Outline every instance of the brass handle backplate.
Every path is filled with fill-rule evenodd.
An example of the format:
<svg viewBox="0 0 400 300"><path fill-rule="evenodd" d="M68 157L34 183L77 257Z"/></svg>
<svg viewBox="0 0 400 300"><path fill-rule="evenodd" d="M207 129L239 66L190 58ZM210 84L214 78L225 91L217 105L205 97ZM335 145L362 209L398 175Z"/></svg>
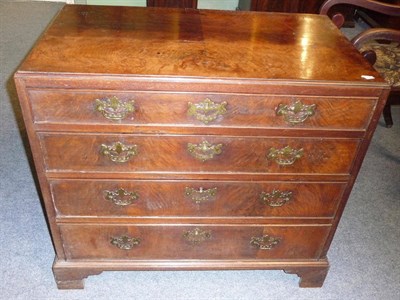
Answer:
<svg viewBox="0 0 400 300"><path fill-rule="evenodd" d="M226 113L227 109L226 108L227 103L225 102L219 103L215 103L208 98L199 103L194 104L190 102L188 104L188 114L189 116L193 116L198 120L204 123L204 124L208 124L210 122L214 121L220 116Z"/></svg>
<svg viewBox="0 0 400 300"><path fill-rule="evenodd" d="M252 237L250 241L250 244L253 246L257 247L261 250L270 250L277 246L281 241L282 239L279 237L273 237L268 235L264 235L260 237Z"/></svg>
<svg viewBox="0 0 400 300"><path fill-rule="evenodd" d="M294 125L302 123L309 117L315 114L316 104L306 105L302 103L302 102L298 100L290 104L291 105L279 104L279 105L276 110L276 115L279 116L283 116L285 121L289 124Z"/></svg>
<svg viewBox="0 0 400 300"><path fill-rule="evenodd" d="M269 193L263 192L260 194L260 200L265 204L272 207L278 207L282 206L292 199L293 192L289 191L284 191L276 190L274 189L273 191Z"/></svg>
<svg viewBox="0 0 400 300"><path fill-rule="evenodd" d="M130 205L139 198L138 194L135 192L131 192L127 191L122 188L119 188L119 189L112 191L105 190L103 193L104 193L104 198L109 201L113 202L115 205L122 206L126 206Z"/></svg>
<svg viewBox="0 0 400 300"><path fill-rule="evenodd" d="M114 97L102 99L96 99L95 104L96 110L102 114L106 118L112 120L122 120L126 118L128 114L134 112L135 110L134 104L134 100L127 101L123 101L119 100L116 96L112 96Z"/></svg>
<svg viewBox="0 0 400 300"><path fill-rule="evenodd" d="M214 158L215 155L218 155L222 153L222 149L223 145L221 144L211 144L207 141L203 141L202 143L198 144L194 144L188 143L187 148L188 152L195 158L203 162Z"/></svg>
<svg viewBox="0 0 400 300"><path fill-rule="evenodd" d="M112 237L110 241L110 243L120 249L125 250L130 250L139 245L141 241L139 238L131 237L124 235L123 236L117 237Z"/></svg>
<svg viewBox="0 0 400 300"><path fill-rule="evenodd" d="M211 233L210 231L206 231L199 228L195 228L195 229L184 232L183 236L186 241L192 244L194 244L196 245L201 243L207 240L210 240L211 238Z"/></svg>
<svg viewBox="0 0 400 300"><path fill-rule="evenodd" d="M102 144L101 146L100 153L105 156L109 158L111 161L119 163L124 163L129 161L133 156L137 155L138 151L137 150L137 145L125 145L121 142L117 142L113 144L108 146L109 145Z"/></svg>
<svg viewBox="0 0 400 300"><path fill-rule="evenodd" d="M216 194L217 193L217 189L216 187L208 189L203 189L205 188L201 187L198 189L191 188L186 186L185 191L185 195L195 202L197 204L211 200Z"/></svg>
<svg viewBox="0 0 400 300"><path fill-rule="evenodd" d="M279 165L283 166L287 165L291 165L295 163L294 162L302 157L304 153L304 149L297 149L299 150L294 149L289 146L286 146L286 147L279 149L274 148L270 148L267 157L267 159L274 161Z"/></svg>

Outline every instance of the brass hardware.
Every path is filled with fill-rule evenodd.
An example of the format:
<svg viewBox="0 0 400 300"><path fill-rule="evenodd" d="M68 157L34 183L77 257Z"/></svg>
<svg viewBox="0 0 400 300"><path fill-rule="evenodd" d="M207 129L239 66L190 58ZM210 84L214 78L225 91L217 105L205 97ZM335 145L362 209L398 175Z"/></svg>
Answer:
<svg viewBox="0 0 400 300"><path fill-rule="evenodd" d="M276 115L279 116L284 116L284 120L288 123L292 125L297 125L295 124L303 123L308 117L313 115L315 114L316 104L308 105L303 104L300 100L298 100L289 105L281 104L280 103L276 110Z"/></svg>
<svg viewBox="0 0 400 300"><path fill-rule="evenodd" d="M277 246L280 243L281 239L280 237L273 237L268 235L264 235L260 237L252 237L250 241L250 244L253 246L257 247L261 250L270 250Z"/></svg>
<svg viewBox="0 0 400 300"><path fill-rule="evenodd" d="M198 120L206 124L215 120L221 115L225 114L227 110L226 109L227 102L217 103L215 103L208 98L206 98L206 99L199 103L194 104L190 102L188 104L188 115L191 116L195 116L197 120Z"/></svg>
<svg viewBox="0 0 400 300"><path fill-rule="evenodd" d="M272 207L278 207L282 206L286 203L292 199L292 194L294 194L290 191L285 191L275 190L275 189L270 193L262 192L260 195L260 199L263 203Z"/></svg>
<svg viewBox="0 0 400 300"><path fill-rule="evenodd" d="M304 152L302 148L297 150L293 149L289 146L286 146L286 147L279 149L274 148L270 148L269 153L267 156L267 159L275 161L278 164L283 166L288 165L292 165L295 161L303 156Z"/></svg>
<svg viewBox="0 0 400 300"><path fill-rule="evenodd" d="M205 231L199 228L195 228L195 229L184 232L183 237L189 242L196 245L205 241L211 239L211 232L209 231Z"/></svg>
<svg viewBox="0 0 400 300"><path fill-rule="evenodd" d="M137 200L139 196L136 192L129 192L123 189L124 188L119 188L119 189L112 191L105 190L104 193L104 198L109 201L113 202L115 205L122 206L126 206L131 204L136 200Z"/></svg>
<svg viewBox="0 0 400 300"><path fill-rule="evenodd" d="M138 246L139 245L141 241L139 238L129 237L125 235L118 237L112 237L110 241L110 243L120 249L125 250L130 250L136 246Z"/></svg>
<svg viewBox="0 0 400 300"><path fill-rule="evenodd" d="M111 161L119 163L124 163L130 160L133 156L137 155L137 145L125 145L121 142L117 142L109 146L102 144L101 147L100 153L105 156L108 157Z"/></svg>
<svg viewBox="0 0 400 300"><path fill-rule="evenodd" d="M205 188L201 187L197 190L193 188L186 187L185 190L185 195L191 198L196 204L200 204L202 202L208 201L213 197L215 196L217 192L217 188L203 189Z"/></svg>
<svg viewBox="0 0 400 300"><path fill-rule="evenodd" d="M102 114L106 118L112 120L122 120L130 113L135 111L134 100L127 101L123 101L119 100L116 96L112 96L114 97L103 99L96 99L95 102L96 110Z"/></svg>
<svg viewBox="0 0 400 300"><path fill-rule="evenodd" d="M198 144L194 144L188 143L187 148L188 152L195 158L204 162L208 160L213 159L215 155L218 155L222 153L222 144L219 144L215 145L211 144L207 141L203 141L202 143Z"/></svg>

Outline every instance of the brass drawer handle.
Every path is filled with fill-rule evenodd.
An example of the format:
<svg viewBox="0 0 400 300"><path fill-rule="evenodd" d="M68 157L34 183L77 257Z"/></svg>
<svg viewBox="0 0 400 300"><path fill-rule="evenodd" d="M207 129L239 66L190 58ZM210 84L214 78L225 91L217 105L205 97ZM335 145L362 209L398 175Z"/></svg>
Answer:
<svg viewBox="0 0 400 300"><path fill-rule="evenodd" d="M112 237L110 241L110 243L120 249L125 250L130 250L134 248L136 246L140 245L141 240L138 238L133 237L129 237L125 235L118 237Z"/></svg>
<svg viewBox="0 0 400 300"><path fill-rule="evenodd" d="M292 199L293 192L289 191L284 191L276 190L274 189L273 191L269 193L263 192L260 194L260 200L265 204L272 207L280 207L282 206Z"/></svg>
<svg viewBox="0 0 400 300"><path fill-rule="evenodd" d="M250 241L250 244L253 246L257 247L261 250L270 250L277 246L281 241L282 239L279 237L273 237L268 235L264 235L260 237L252 237Z"/></svg>
<svg viewBox="0 0 400 300"><path fill-rule="evenodd" d="M131 192L127 191L122 188L119 188L119 189L112 191L105 190L103 193L104 193L104 198L109 201L110 201L116 205L121 206L126 206L130 205L139 198L139 195L135 192Z"/></svg>
<svg viewBox="0 0 400 300"><path fill-rule="evenodd" d="M197 190L193 188L187 187L185 189L185 195L190 198L197 204L211 200L216 194L217 192L217 188L203 189L205 188L201 187Z"/></svg>
<svg viewBox="0 0 400 300"><path fill-rule="evenodd" d="M201 243L207 240L210 240L211 238L211 233L210 231L206 231L199 228L195 228L195 229L184 232L183 236L185 240L192 244L194 244L196 245Z"/></svg>
<svg viewBox="0 0 400 300"><path fill-rule="evenodd" d="M127 117L128 114L134 112L135 110L134 104L134 100L127 101L123 101L119 100L116 96L110 98L100 99L96 99L95 102L96 111L100 112L105 118L112 120L122 120Z"/></svg>
<svg viewBox="0 0 400 300"><path fill-rule="evenodd" d="M203 141L202 143L198 144L194 144L188 143L187 148L188 152L195 158L203 162L214 158L215 155L220 155L222 152L222 144L211 144L207 141Z"/></svg>
<svg viewBox="0 0 400 300"><path fill-rule="evenodd" d="M227 102L218 103L214 103L213 101L208 98L206 98L206 99L199 103L194 104L190 102L188 104L188 114L189 116L193 116L198 120L206 124L215 120L220 116L226 113L227 111L226 107L227 103Z"/></svg>
<svg viewBox="0 0 400 300"><path fill-rule="evenodd" d="M137 155L138 151L137 150L137 145L125 145L121 142L117 142L109 146L104 144L101 145L100 153L104 156L108 157L111 161L119 163L124 163L129 161L133 156Z"/></svg>
<svg viewBox="0 0 400 300"><path fill-rule="evenodd" d="M279 149L274 148L270 148L267 157L267 159L274 161L278 164L282 166L290 165L294 164L294 162L302 157L304 153L304 151L302 148L297 150L296 149L292 149L290 146L286 146L286 147Z"/></svg>
<svg viewBox="0 0 400 300"><path fill-rule="evenodd" d="M289 124L294 125L302 123L309 117L315 114L316 104L306 105L301 102L301 101L298 100L289 105L281 104L280 103L276 110L276 115L279 116L283 116L285 121Z"/></svg>

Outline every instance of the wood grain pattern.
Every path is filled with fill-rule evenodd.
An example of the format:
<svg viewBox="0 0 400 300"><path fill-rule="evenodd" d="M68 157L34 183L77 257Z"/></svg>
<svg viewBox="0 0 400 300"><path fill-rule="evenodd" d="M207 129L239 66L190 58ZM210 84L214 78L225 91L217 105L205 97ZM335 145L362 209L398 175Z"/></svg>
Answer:
<svg viewBox="0 0 400 300"><path fill-rule="evenodd" d="M310 259L318 257L331 226L272 226L268 227L250 226L200 226L200 228L211 233L210 239L196 245L187 241L183 236L186 231L194 230L197 226L128 226L62 225L61 229L65 244L67 259L240 259L255 259ZM271 250L261 250L249 243L253 236L267 235L281 238L281 242ZM110 243L110 238L123 235L140 238L141 242L138 246L130 250L121 250Z"/></svg>
<svg viewBox="0 0 400 300"><path fill-rule="evenodd" d="M153 76L234 78L253 78L316 81L367 82L360 76L367 75L376 77L370 82L379 83L384 82L359 53L325 16L313 15L280 14L218 11L206 10L186 10L169 8L160 8L81 6L64 6L62 12L42 37L20 68L19 72L84 73L93 74L117 74Z"/></svg>
<svg viewBox="0 0 400 300"><path fill-rule="evenodd" d="M48 171L103 172L149 172L212 173L237 172L305 174L309 173L322 174L328 174L337 173L346 174L350 172L351 164L355 157L359 142L357 139L329 139L317 138L313 139L236 137L192 136L122 135L66 134L41 133L39 136L45 156L46 167ZM117 142L121 142L126 145L136 145L138 154L125 163L116 163L100 153L102 145L112 145ZM282 166L267 157L271 148L281 149L289 145L294 149L303 149L305 154L291 165ZM204 162L192 156L188 150L188 144L201 144L204 140L214 145L222 145L222 153Z"/></svg>
<svg viewBox="0 0 400 300"><path fill-rule="evenodd" d="M216 104L226 102L227 112L207 124L207 127L239 127L264 128L337 129L365 129L370 120L371 111L376 104L376 99L357 98L310 96L306 97L302 96L251 95L241 94L163 93L147 93L139 92L125 93L105 91L88 92L83 90L72 91L68 90L31 90L29 93L36 124L73 124L78 125L95 124L108 124L112 125L125 124L154 126L155 125L194 126L199 127L205 124L188 114L188 103L200 103L208 98ZM95 99L109 99L115 96L121 101L134 101L135 111L127 115L126 119L115 121L107 119L95 109ZM300 124L292 125L285 121L283 117L276 115L277 108L280 104L289 105L297 100L306 105L316 105L315 114ZM119 127L114 126L116 132L120 131Z"/></svg>
<svg viewBox="0 0 400 300"><path fill-rule="evenodd" d="M161 8L133 8L66 5L14 75L56 253L53 271L59 288L83 288L83 278L107 270L143 270L280 269L300 276L300 287L318 287L322 285L329 266L326 255L390 89L326 17L322 16ZM110 121L95 109L94 100L112 96L135 101L135 111L122 121ZM316 104L315 114L299 125L289 125L275 113L278 106L297 99L306 104ZM227 112L217 117L214 123L205 124L188 115L188 102L197 103L206 98L218 103L227 102ZM298 159L286 165L277 164L270 154L272 148L281 149L287 146L299 151ZM274 194L277 190L292 193L293 198L273 207L261 202L262 193ZM193 149L189 144L205 145L206 141L214 145L215 155L202 161L196 158L200 154L210 155L210 150ZM115 145L115 152L126 154L123 144L130 146L129 159L124 163L114 162L126 158L116 155L110 160L108 146ZM203 195L204 189L215 191L204 201L195 202L189 194ZM117 198L105 197L105 191L116 191ZM187 241L200 237L206 240L194 244ZM375 76L373 80L364 80L363 75ZM257 239L266 235L280 239ZM259 250L257 242L263 247L272 250ZM125 235L141 239L130 241ZM117 247L134 247L129 251ZM123 205L127 199L134 202Z"/></svg>
<svg viewBox="0 0 400 300"><path fill-rule="evenodd" d="M329 264L327 258L323 258L318 260L288 260L282 261L251 259L241 260L230 260L226 259L214 260L103 260L80 260L72 261L56 260L53 266L53 270L55 277L60 279L57 283L59 288L83 288L84 284L84 279L89 275L99 274L103 271L113 271L122 270L126 271L149 270L249 270L253 269L272 270L288 270L288 274L296 274L301 277L302 287L317 287L315 283L318 281L321 287L324 279L329 268ZM68 277L73 280L67 281ZM71 287L72 283L75 287Z"/></svg>
<svg viewBox="0 0 400 300"><path fill-rule="evenodd" d="M345 185L344 183L318 183L298 182L294 183L280 182L225 182L217 181L213 182L207 181L150 181L74 180L54 180L50 182L55 206L59 217L68 216L75 216L88 217L92 216L149 218L153 216L162 217L231 217L239 218L258 217L274 218L278 217L301 218L307 217L330 218L334 216L338 202L342 195ZM114 191L121 188L127 191L136 192L139 198L130 205L120 206L106 199L104 191ZM292 192L291 200L279 207L270 206L261 201L261 193L271 193L275 190ZM184 191L188 187L196 190L216 188L216 194L207 200L197 203Z"/></svg>

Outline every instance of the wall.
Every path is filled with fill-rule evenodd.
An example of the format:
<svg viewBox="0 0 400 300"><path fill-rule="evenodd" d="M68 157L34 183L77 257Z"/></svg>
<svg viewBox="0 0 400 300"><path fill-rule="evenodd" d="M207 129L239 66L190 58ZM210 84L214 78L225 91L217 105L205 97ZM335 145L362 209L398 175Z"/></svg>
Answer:
<svg viewBox="0 0 400 300"><path fill-rule="evenodd" d="M238 0L198 0L198 8L207 9L214 9L231 10L235 10L238 5ZM136 6L146 6L146 0L86 0L86 4L101 5L115 5Z"/></svg>
<svg viewBox="0 0 400 300"><path fill-rule="evenodd" d="M65 2L71 4L79 4L102 5L107 5L130 6L146 6L146 0L13 0L17 2L30 1L38 1L61 2ZM239 0L198 0L198 8L203 9L210 9L231 10L237 10ZM9 0L7 1L13 1Z"/></svg>
<svg viewBox="0 0 400 300"><path fill-rule="evenodd" d="M64 2L69 4L73 4L74 2L74 0L32 0L35 1L41 1L56 2Z"/></svg>

